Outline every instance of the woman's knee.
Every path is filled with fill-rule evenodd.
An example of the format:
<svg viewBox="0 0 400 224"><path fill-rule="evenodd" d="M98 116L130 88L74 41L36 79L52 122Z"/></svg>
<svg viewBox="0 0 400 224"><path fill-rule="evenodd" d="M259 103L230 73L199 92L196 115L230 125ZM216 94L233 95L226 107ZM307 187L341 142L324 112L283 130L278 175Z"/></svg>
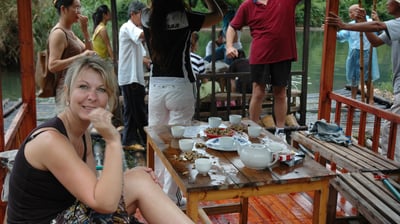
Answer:
<svg viewBox="0 0 400 224"><path fill-rule="evenodd" d="M134 187L137 190L142 189L146 187L146 185L152 185L156 184L155 182L149 173L143 169L130 169L124 172L124 188L130 188Z"/></svg>
<svg viewBox="0 0 400 224"><path fill-rule="evenodd" d="M146 192L149 192L149 189L154 188L157 184L151 176L146 170L142 169L130 169L124 172L124 181L123 192L126 205L128 210L132 205L136 207L136 202L139 201L140 197L142 196L146 196Z"/></svg>

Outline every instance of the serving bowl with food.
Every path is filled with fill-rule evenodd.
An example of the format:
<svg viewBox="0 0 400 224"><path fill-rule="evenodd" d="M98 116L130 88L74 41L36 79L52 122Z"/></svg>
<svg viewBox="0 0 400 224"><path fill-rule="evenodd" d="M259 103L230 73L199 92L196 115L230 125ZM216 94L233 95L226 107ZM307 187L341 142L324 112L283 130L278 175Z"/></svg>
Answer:
<svg viewBox="0 0 400 224"><path fill-rule="evenodd" d="M233 136L235 132L235 131L229 128L211 128L209 127L204 130L205 135L210 139L212 138L216 138L224 136Z"/></svg>

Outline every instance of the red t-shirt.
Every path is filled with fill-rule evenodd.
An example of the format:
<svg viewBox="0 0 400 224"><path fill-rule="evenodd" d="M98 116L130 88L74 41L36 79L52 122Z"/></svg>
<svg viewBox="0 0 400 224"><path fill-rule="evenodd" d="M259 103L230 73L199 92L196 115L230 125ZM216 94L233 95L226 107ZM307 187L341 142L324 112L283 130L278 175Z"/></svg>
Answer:
<svg viewBox="0 0 400 224"><path fill-rule="evenodd" d="M245 26L249 26L252 40L250 52L250 64L267 64L290 60L297 61L297 55L295 31L295 10L297 3L301 0L268 0L267 6L257 2L257 0L247 0L241 4L235 16L230 24L235 30L239 30Z"/></svg>

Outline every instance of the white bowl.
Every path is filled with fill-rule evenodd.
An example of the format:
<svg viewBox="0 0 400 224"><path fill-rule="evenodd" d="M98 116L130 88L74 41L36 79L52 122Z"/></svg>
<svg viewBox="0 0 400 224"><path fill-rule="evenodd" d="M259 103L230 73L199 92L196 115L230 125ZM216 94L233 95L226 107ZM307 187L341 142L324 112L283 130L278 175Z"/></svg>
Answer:
<svg viewBox="0 0 400 224"><path fill-rule="evenodd" d="M232 125L236 125L241 123L242 116L241 115L233 114L231 115L229 115L229 121Z"/></svg>
<svg viewBox="0 0 400 224"><path fill-rule="evenodd" d="M201 174L205 176L207 175L209 170L211 169L212 163L210 159L206 158L199 158L195 160L195 167L197 171Z"/></svg>
<svg viewBox="0 0 400 224"><path fill-rule="evenodd" d="M249 136L254 138L259 136L261 133L262 127L260 126L249 126L248 129L248 134Z"/></svg>
<svg viewBox="0 0 400 224"><path fill-rule="evenodd" d="M179 142L179 147L182 151L187 152L192 151L194 143L194 140L192 139L180 139Z"/></svg>
<svg viewBox="0 0 400 224"><path fill-rule="evenodd" d="M172 126L171 128L171 132L174 138L179 138L183 137L185 129L185 127L183 126Z"/></svg>
<svg viewBox="0 0 400 224"><path fill-rule="evenodd" d="M208 119L208 123L209 127L214 128L220 127L219 126L222 122L222 118L218 117L209 117Z"/></svg>

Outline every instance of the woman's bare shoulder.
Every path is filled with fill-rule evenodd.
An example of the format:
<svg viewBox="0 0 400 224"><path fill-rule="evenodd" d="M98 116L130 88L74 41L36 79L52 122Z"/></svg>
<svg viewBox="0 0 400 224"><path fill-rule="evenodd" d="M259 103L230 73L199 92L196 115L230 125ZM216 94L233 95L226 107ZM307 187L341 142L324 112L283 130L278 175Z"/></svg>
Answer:
<svg viewBox="0 0 400 224"><path fill-rule="evenodd" d="M47 170L46 165L47 162L53 160L57 160L56 157L59 156L65 158L66 155L63 151L68 148L71 147L67 137L61 133L56 129L51 127L47 127L36 130L30 137L30 141L25 145L25 155L28 162L35 168L43 170Z"/></svg>
<svg viewBox="0 0 400 224"><path fill-rule="evenodd" d="M60 27L54 27L51 31L49 35L49 41L55 41L53 42L58 43L67 42L68 36L68 31L67 31Z"/></svg>

